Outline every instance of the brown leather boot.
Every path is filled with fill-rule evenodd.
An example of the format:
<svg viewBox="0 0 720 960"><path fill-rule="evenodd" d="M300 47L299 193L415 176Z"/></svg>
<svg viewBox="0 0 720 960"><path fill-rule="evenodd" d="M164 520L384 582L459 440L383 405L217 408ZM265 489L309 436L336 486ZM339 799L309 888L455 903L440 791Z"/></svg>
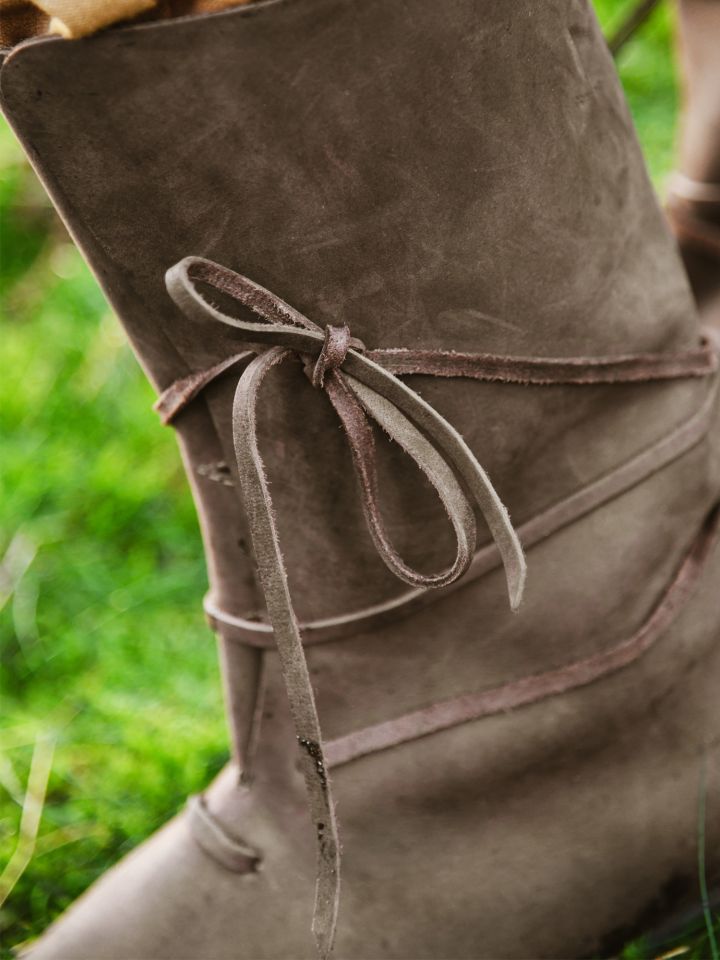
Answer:
<svg viewBox="0 0 720 960"><path fill-rule="evenodd" d="M4 109L117 311L160 394L159 411L177 429L201 516L212 584L205 608L220 636L234 740L234 760L201 798L103 878L29 951L33 960L312 958L313 885L318 874L315 932L322 954L332 942L341 851L342 882L335 945L337 958L575 957L601 954L684 903L697 902L697 795L705 766L708 880L720 872L719 524L720 434L716 346L701 332L674 245L650 187L608 52L586 1L275 0L217 15L118 29L81 41L37 40L14 49L0 74ZM504 502L527 553L526 597L516 613L508 608L522 593L523 565Z"/></svg>

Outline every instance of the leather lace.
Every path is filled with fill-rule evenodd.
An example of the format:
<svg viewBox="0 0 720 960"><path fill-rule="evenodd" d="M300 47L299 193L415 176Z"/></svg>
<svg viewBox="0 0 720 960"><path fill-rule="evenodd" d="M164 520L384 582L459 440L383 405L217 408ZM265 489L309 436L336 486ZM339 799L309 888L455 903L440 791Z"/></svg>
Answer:
<svg viewBox="0 0 720 960"><path fill-rule="evenodd" d="M493 485L458 431L397 377L413 373L520 383L617 383L707 375L717 370L717 353L709 341L681 354L559 359L512 358L481 354L395 349L368 351L345 325L320 327L264 288L233 271L201 258L187 257L169 270L165 279L170 295L187 316L199 322L219 322L231 328L244 349L211 367L175 382L161 395L156 406L165 422L170 422L203 388L220 376L241 367L233 405L233 439L240 484L269 621L284 680L301 756L301 763L317 838L318 866L313 928L321 958L327 957L332 949L339 903L340 861L338 832L321 731L299 625L292 604L264 465L258 446L256 413L261 387L273 369L289 359L299 359L312 385L324 393L337 413L350 449L368 528L381 559L400 580L418 589L442 588L459 581L474 559L477 536L475 509L484 517L505 572L511 608L516 609L522 599L526 570L521 542ZM373 420L408 454L435 489L454 531L457 546L455 560L445 569L429 575L409 567L393 545L379 512ZM227 314L200 293L197 283L233 299L251 311L261 322L247 321Z"/></svg>

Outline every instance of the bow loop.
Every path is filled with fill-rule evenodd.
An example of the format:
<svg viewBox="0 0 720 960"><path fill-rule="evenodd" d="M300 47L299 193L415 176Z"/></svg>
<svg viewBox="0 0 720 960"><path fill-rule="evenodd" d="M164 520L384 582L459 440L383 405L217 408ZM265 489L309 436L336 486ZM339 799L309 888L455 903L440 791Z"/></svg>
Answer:
<svg viewBox="0 0 720 960"><path fill-rule="evenodd" d="M237 337L257 353L273 346L281 346L300 354L319 355L325 339L322 328L260 285L224 267L199 257L185 257L166 272L166 286L171 297L186 316L198 323L219 322L233 329ZM198 288L198 283L220 293L251 311L261 322L245 320L226 313L216 304L204 297Z"/></svg>

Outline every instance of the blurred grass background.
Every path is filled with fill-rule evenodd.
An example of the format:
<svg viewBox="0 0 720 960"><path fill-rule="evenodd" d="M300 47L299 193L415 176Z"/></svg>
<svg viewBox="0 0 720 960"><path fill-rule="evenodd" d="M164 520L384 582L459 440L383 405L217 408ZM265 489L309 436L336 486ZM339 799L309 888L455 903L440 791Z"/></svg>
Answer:
<svg viewBox="0 0 720 960"><path fill-rule="evenodd" d="M226 732L213 642L199 609L206 578L198 529L171 431L162 430L151 408L154 397L91 276L55 216L6 125L0 126L0 168L2 369L0 379L1 474L0 479L0 664L2 671L2 723L0 761L0 871L11 862L3 882L13 889L1 912L4 952L36 935L98 875L182 807L187 794L201 789L226 760ZM672 53L672 8L665 3L619 57L620 72L657 188L672 167L677 102ZM669 954L697 958L710 956L706 932L700 926L659 947L641 940L626 947L625 960ZM612 29L631 5L625 0L595 0L604 27ZM23 815L25 833L32 833L34 815L40 817L36 844L17 853ZM40 800L49 772L46 795L35 811L24 802L29 775Z"/></svg>

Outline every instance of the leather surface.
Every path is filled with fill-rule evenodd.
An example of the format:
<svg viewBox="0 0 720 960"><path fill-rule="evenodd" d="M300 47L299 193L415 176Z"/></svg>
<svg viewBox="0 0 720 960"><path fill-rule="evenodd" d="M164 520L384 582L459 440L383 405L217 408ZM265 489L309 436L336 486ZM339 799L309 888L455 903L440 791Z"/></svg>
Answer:
<svg viewBox="0 0 720 960"><path fill-rule="evenodd" d="M166 268L189 253L224 263L267 287L320 324L345 322L370 347L410 346L544 356L613 355L689 348L697 342L698 322L676 252L650 187L609 56L585 1L277 0L219 15L113 30L84 41L38 40L15 49L0 73L3 107L126 328L151 379L160 388L235 351L224 332L191 325L168 299L162 279ZM694 876L695 773L704 744L717 744L718 601L706 580L693 607L652 659L585 692L431 737L340 770L335 777L346 864L338 957L578 956L648 911L664 882ZM527 603L515 618L507 612L501 577L492 574L402 623L313 650L309 657L325 735L335 736L443 698L563 664L618 642L645 619L720 489L719 430L667 470L530 553ZM180 820L110 877L34 951L38 957L297 957L311 954L312 841L270 654L268 704L251 803L225 780L211 795L219 817L268 856L258 876L228 876L197 852ZM701 403L707 383L537 388L412 377L407 381L464 434L518 522L615 466L686 419ZM266 392L260 430L295 604L302 619L353 609L400 592L373 553L333 413L297 367L287 365ZM261 609L238 491L198 474L199 465L232 460L230 421L233 382L224 380L179 417L178 426L201 517L214 597L237 616ZM380 440L384 517L408 559L438 566L450 549L442 511L399 453ZM226 644L236 754L242 762L255 702L260 654Z"/></svg>

